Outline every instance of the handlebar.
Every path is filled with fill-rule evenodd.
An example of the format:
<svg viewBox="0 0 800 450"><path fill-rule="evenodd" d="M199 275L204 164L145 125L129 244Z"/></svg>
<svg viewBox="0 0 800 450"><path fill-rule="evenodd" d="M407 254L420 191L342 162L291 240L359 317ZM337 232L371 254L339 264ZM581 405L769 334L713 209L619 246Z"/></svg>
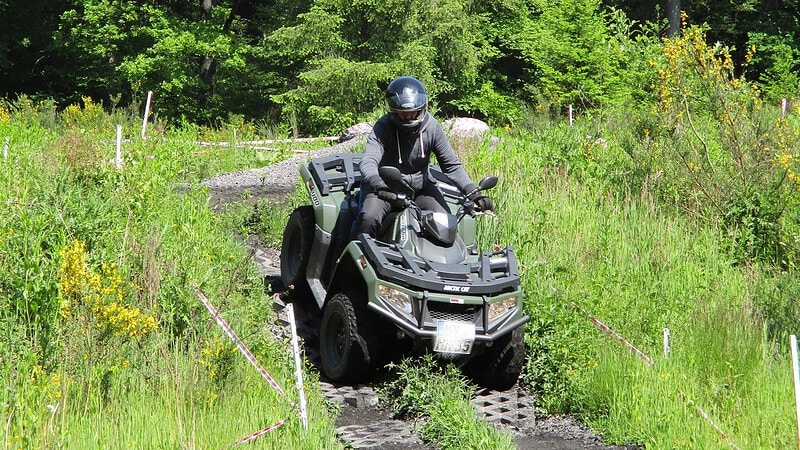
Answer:
<svg viewBox="0 0 800 450"><path fill-rule="evenodd" d="M484 190L493 188L497 183L498 179L494 176L490 176L482 179L478 186L469 193L459 195L458 200L460 207L456 214L456 218L460 222L464 216L468 215L473 218L478 216L485 215L496 217L496 214L492 211L475 210L476 204L469 198ZM414 200L404 193L399 193L386 190L379 190L376 195L383 200L391 203L397 207L408 208L413 208L420 211ZM392 180L402 176L399 170L393 167L386 167L380 169L382 177Z"/></svg>

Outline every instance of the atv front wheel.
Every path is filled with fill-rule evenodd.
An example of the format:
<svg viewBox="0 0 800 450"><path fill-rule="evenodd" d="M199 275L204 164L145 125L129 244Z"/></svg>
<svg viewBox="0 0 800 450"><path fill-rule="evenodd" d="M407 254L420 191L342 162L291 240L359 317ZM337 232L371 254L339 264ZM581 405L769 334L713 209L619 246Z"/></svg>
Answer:
<svg viewBox="0 0 800 450"><path fill-rule="evenodd" d="M353 291L346 293L338 293L331 298L323 313L320 336L320 354L325 375L332 381L345 384L354 384L365 380L370 376L375 367L375 357L377 353L377 342L375 330L375 315L367 311L363 294Z"/></svg>
<svg viewBox="0 0 800 450"><path fill-rule="evenodd" d="M464 368L465 373L471 377L483 387L504 391L510 389L516 382L522 370L525 358L524 327L520 326L497 340L481 354L473 358Z"/></svg>
<svg viewBox="0 0 800 450"><path fill-rule="evenodd" d="M284 230L280 258L281 280L285 288L294 287L294 293L300 296L307 296L311 292L305 276L310 253L314 237L315 218L313 208L309 206L302 206L297 208L291 213Z"/></svg>

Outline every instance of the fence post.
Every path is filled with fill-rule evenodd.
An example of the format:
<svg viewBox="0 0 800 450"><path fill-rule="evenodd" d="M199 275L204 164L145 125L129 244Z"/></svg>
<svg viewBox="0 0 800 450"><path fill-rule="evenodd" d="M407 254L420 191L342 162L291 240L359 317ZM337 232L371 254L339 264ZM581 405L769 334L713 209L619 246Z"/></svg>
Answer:
<svg viewBox="0 0 800 450"><path fill-rule="evenodd" d="M669 328L664 328L663 331L663 353L665 358L668 356L671 350L670 343L670 336L671 332Z"/></svg>
<svg viewBox="0 0 800 450"><path fill-rule="evenodd" d="M148 91L143 120L142 126L141 137L144 141L145 138L147 124L150 111L150 107L152 98L152 91Z"/></svg>
<svg viewBox="0 0 800 450"><path fill-rule="evenodd" d="M795 396L796 410L798 430L798 448L800 448L800 369L798 366L798 349L797 336L793 334L790 337L791 350L792 356L793 376Z"/></svg>
<svg viewBox="0 0 800 450"><path fill-rule="evenodd" d="M3 151L3 159L4 161L7 160L8 156L8 152L10 144L10 139L7 135L5 138L4 150Z"/></svg>
<svg viewBox="0 0 800 450"><path fill-rule="evenodd" d="M117 125L116 144L115 166L117 170L120 170L122 165L121 147L122 141L122 125Z"/></svg>
<svg viewBox="0 0 800 450"><path fill-rule="evenodd" d="M308 429L307 413L306 400L304 388L302 365L302 359L299 348L297 331L292 303L288 303L286 306L287 318L289 322L292 336L292 348L294 357L295 367L296 386L299 394L299 409L301 421L304 429Z"/></svg>
<svg viewBox="0 0 800 450"><path fill-rule="evenodd" d="M573 124L573 105L571 104L570 103L568 109L569 125L572 126Z"/></svg>

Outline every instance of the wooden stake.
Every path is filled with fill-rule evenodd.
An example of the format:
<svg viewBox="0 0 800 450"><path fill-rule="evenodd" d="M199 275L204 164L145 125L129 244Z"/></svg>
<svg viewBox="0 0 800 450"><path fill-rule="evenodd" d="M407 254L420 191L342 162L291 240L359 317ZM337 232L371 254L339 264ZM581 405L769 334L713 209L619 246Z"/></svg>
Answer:
<svg viewBox="0 0 800 450"><path fill-rule="evenodd" d="M148 119L150 112L150 108L152 97L152 91L148 91L143 120L142 126L141 137L144 141L145 137Z"/></svg>
<svg viewBox="0 0 800 450"><path fill-rule="evenodd" d="M302 365L302 358L299 350L298 337L292 303L287 303L286 308L287 316L290 326L292 338L292 344L295 366L296 385L299 395L299 411L302 424L304 429L308 429L308 424L306 406L306 401L304 389Z"/></svg>
<svg viewBox="0 0 800 450"><path fill-rule="evenodd" d="M798 349L797 336L793 334L790 337L791 351L792 357L793 375L795 396L796 410L798 433L798 448L800 448L800 369L798 366Z"/></svg>
<svg viewBox="0 0 800 450"><path fill-rule="evenodd" d="M115 166L117 170L120 170L122 165L121 147L122 141L122 125L117 125L116 147Z"/></svg>

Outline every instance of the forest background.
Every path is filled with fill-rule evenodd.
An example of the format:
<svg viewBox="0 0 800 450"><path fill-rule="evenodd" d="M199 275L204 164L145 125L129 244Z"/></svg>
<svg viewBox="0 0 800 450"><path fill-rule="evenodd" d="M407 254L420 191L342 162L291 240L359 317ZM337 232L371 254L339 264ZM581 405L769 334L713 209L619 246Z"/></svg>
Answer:
<svg viewBox="0 0 800 450"><path fill-rule="evenodd" d="M436 116L466 115L486 119L496 140L454 142L475 177L491 170L502 182L493 192L501 215L481 232L482 242L512 243L517 250L523 271L528 352L523 381L545 413L575 413L611 442L636 442L653 448L790 447L796 438L787 339L800 321L800 204L798 146L798 5L793 2L686 2L677 21L664 16L676 3L575 1L235 1L0 1L6 26L0 29L1 134L7 138L0 173L0 294L2 317L3 443L8 447L141 445L219 447L257 428L286 418L293 404L267 391L218 334L197 300L193 282L217 300L271 372L288 387L292 372L283 346L262 326L271 318L262 283L234 235L260 235L276 246L288 211L270 202L220 215L208 209L208 195L198 183L211 175L275 162L298 148L281 148L272 153L199 151L194 142L339 134L345 127L383 114L382 85L398 74L415 74L428 86ZM318 392L311 394L312 434L293 420L265 446L282 439L296 448L337 448L331 417ZM147 91L154 93L151 139L131 139L126 145L124 171L114 170L105 151L115 124L140 126ZM586 322L580 307L605 320L652 357L652 366L633 359ZM697 415L698 404L729 434L723 438ZM673 330L672 353L662 355L662 328Z"/></svg>
<svg viewBox="0 0 800 450"><path fill-rule="evenodd" d="M706 0L686 2L571 0L553 2L534 0L473 1L465 0L355 0L260 1L256 0L170 0L117 2L104 0L0 1L5 26L0 31L0 94L12 99L21 94L53 100L62 108L88 97L108 107L142 106L148 90L155 93L154 113L168 121L215 125L233 115L281 126L296 135L335 134L382 105L380 86L398 74L413 74L425 83L442 115L471 114L502 126L519 120L525 105L563 113L569 103L581 111L629 102L639 103L649 98L647 57L642 41L653 42L680 29L679 9L685 11L685 25L707 24L708 40L730 48L737 74L743 71L762 87L769 101L797 95L798 4L794 2ZM759 47L746 67L742 66L751 45ZM671 25L665 11L672 11Z"/></svg>

